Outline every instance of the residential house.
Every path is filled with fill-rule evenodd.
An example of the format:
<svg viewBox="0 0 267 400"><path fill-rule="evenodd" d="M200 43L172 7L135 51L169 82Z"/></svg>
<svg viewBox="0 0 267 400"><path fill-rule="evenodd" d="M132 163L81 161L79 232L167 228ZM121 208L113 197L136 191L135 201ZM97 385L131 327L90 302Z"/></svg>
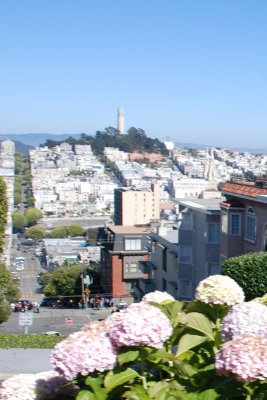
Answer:
<svg viewBox="0 0 267 400"><path fill-rule="evenodd" d="M108 225L105 229L102 241L101 256L101 283L104 293L110 295L114 298L132 298L134 288L139 278L146 277L146 275L139 267L139 261L148 260L148 250L146 247L147 240L146 236L150 233L150 228L146 227L128 226L116 226Z"/></svg>
<svg viewBox="0 0 267 400"><path fill-rule="evenodd" d="M220 190L225 197L225 201L221 202L221 259L238 256L242 254L247 253L263 251L267 251L267 182L262 180L254 182L226 182L220 186Z"/></svg>

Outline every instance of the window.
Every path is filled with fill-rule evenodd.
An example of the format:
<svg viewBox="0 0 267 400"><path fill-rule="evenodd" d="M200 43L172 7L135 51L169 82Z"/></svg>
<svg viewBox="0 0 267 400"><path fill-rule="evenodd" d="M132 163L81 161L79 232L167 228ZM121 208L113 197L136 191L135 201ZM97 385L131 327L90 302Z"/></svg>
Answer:
<svg viewBox="0 0 267 400"><path fill-rule="evenodd" d="M230 214L230 235L240 235L240 222L241 224L240 214Z"/></svg>
<svg viewBox="0 0 267 400"><path fill-rule="evenodd" d="M256 237L256 218L255 213L252 207L249 207L246 214L246 239L250 240L254 242Z"/></svg>
<svg viewBox="0 0 267 400"><path fill-rule="evenodd" d="M167 250L168 249L164 248L162 254L162 267L164 271L167 271Z"/></svg>
<svg viewBox="0 0 267 400"><path fill-rule="evenodd" d="M189 280L185 279L181 279L180 281L179 279L179 290L178 288L179 294L180 296L190 298L192 297L192 282Z"/></svg>
<svg viewBox="0 0 267 400"><path fill-rule="evenodd" d="M132 291L134 289L135 283L134 281L127 281L123 282L125 283L125 290L128 291Z"/></svg>
<svg viewBox="0 0 267 400"><path fill-rule="evenodd" d="M125 250L141 250L141 239L125 239Z"/></svg>
<svg viewBox="0 0 267 400"><path fill-rule="evenodd" d="M183 263L192 263L192 247L188 246L180 246L180 262Z"/></svg>
<svg viewBox="0 0 267 400"><path fill-rule="evenodd" d="M221 273L221 269L219 264L213 263L208 263L208 275L216 275Z"/></svg>
<svg viewBox="0 0 267 400"><path fill-rule="evenodd" d="M228 214L226 213L222 213L221 218L221 228L222 232L228 234Z"/></svg>
<svg viewBox="0 0 267 400"><path fill-rule="evenodd" d="M208 243L219 243L220 241L220 226L219 224L211 223L209 224L208 225Z"/></svg>
<svg viewBox="0 0 267 400"><path fill-rule="evenodd" d="M133 273L138 271L138 266L136 262L132 262L134 263L125 263L125 273Z"/></svg>
<svg viewBox="0 0 267 400"><path fill-rule="evenodd" d="M186 230L187 229L191 230L193 228L193 224L192 213L181 213L182 217L182 224L181 228Z"/></svg>

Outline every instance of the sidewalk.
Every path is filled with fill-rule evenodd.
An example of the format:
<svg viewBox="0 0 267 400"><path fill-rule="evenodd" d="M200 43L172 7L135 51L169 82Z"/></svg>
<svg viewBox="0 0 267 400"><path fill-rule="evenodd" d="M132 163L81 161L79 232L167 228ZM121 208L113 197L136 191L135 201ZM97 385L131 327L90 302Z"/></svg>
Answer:
<svg viewBox="0 0 267 400"><path fill-rule="evenodd" d="M49 356L51 353L51 349L19 349L0 349L0 382L12 376L17 374L36 373L45 371L53 369L51 363L50 365Z"/></svg>

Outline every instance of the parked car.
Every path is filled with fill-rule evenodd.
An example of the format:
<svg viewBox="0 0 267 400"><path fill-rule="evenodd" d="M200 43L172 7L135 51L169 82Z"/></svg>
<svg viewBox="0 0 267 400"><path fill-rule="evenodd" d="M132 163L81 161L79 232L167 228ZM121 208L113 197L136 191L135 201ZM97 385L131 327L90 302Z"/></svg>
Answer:
<svg viewBox="0 0 267 400"><path fill-rule="evenodd" d="M57 331L47 331L42 334L44 335L52 335L61 336L61 333Z"/></svg>

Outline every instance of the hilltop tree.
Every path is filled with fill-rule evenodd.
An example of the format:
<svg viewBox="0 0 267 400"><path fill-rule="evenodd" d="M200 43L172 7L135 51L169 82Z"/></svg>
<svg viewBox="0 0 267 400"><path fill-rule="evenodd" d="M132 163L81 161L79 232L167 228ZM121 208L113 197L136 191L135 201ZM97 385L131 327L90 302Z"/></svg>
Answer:
<svg viewBox="0 0 267 400"><path fill-rule="evenodd" d="M117 129L113 127L108 127L103 131L97 131L94 137L82 134L80 139L78 140L71 137L63 141L70 144L74 147L75 144L90 144L95 154L99 156L103 154L104 147L115 147L122 151L131 152L137 151L142 152L153 152L160 153L164 155L169 154L164 144L157 139L153 139L146 136L144 129L131 127L126 135L121 135ZM47 140L44 145L51 148L64 142L62 142Z"/></svg>

